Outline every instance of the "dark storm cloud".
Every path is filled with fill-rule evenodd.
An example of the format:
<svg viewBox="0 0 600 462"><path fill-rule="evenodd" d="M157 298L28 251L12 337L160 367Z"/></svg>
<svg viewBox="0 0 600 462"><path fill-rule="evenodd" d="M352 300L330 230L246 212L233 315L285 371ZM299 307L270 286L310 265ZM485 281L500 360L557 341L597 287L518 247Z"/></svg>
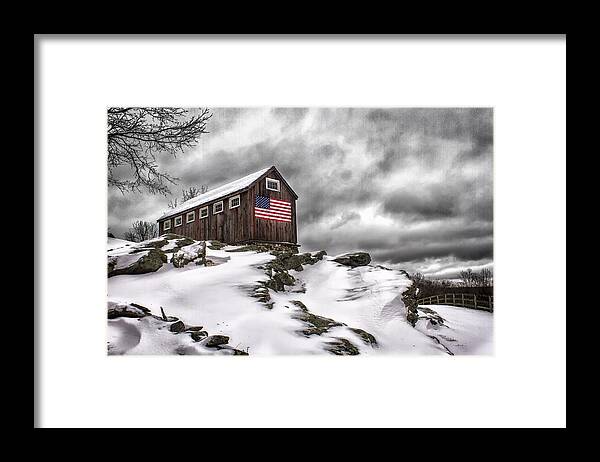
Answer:
<svg viewBox="0 0 600 462"><path fill-rule="evenodd" d="M125 195L109 191L109 227L120 234L136 219L154 220L164 211L170 198L180 196L181 190L191 186L208 185L210 189L273 164L278 168L298 194L298 223L299 239L303 249L326 249L330 254L361 249L372 253L374 261L437 274L451 274L470 264L482 266L491 264L493 228L492 159L492 109L460 109L276 108L216 108L208 126L209 133L202 137L197 147L174 158L158 156L159 165L181 181L172 188L173 196Z"/></svg>
<svg viewBox="0 0 600 462"><path fill-rule="evenodd" d="M399 246L395 248L387 249L375 249L373 252L373 257L391 263L412 262L426 258L445 257L454 257L460 260L474 260L491 259L493 255L493 246L491 238L487 238L479 240L470 240L450 242L443 242L423 243L417 246L412 244Z"/></svg>
<svg viewBox="0 0 600 462"><path fill-rule="evenodd" d="M427 219L449 217L457 215L457 211L459 197L447 193L447 189L440 185L434 185L425 191L403 190L397 190L385 197L383 204L383 212L394 215L399 215L411 219Z"/></svg>

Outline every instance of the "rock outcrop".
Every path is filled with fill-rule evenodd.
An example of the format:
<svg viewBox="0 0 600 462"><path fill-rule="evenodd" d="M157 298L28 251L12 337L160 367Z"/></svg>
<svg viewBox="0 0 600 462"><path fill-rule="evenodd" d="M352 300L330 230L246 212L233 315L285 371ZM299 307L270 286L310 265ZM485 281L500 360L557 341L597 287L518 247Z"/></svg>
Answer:
<svg viewBox="0 0 600 462"><path fill-rule="evenodd" d="M150 310L147 308L137 304L128 304L122 303L108 302L107 313L108 319L113 319L121 317L140 318L146 316L150 314Z"/></svg>
<svg viewBox="0 0 600 462"><path fill-rule="evenodd" d="M289 272L290 270L303 271L303 265L312 265L322 260L324 255L326 255L326 251L321 251L313 253L307 253L299 254L288 251L272 251L271 254L277 257L263 266L265 273L269 276L269 280L263 285L278 292L285 290L285 286L292 286L296 284L296 280Z"/></svg>
<svg viewBox="0 0 600 462"><path fill-rule="evenodd" d="M234 355L242 355L247 356L248 352L237 349L228 345L230 337L223 335L213 335L209 336L208 332L204 331L202 326L191 326L187 325L176 317L166 316L161 306L162 317L152 314L150 309L135 303L119 303L109 301L107 307L108 319L113 320L124 317L129 318L152 318L160 322L158 329L166 328L174 335L189 335L193 341L200 342L203 347L216 350L224 350L223 353L228 353ZM197 354L195 350L191 349L184 344L177 348L177 354ZM111 344L108 345L109 354L120 354L111 349Z"/></svg>
<svg viewBox="0 0 600 462"><path fill-rule="evenodd" d="M340 264L351 267L366 266L371 262L371 258L369 254L365 252L356 252L340 255L332 260Z"/></svg>
<svg viewBox="0 0 600 462"><path fill-rule="evenodd" d="M333 341L326 342L326 351L336 355L359 355L360 353L357 347L348 340L344 338L340 337L336 337Z"/></svg>
<svg viewBox="0 0 600 462"><path fill-rule="evenodd" d="M129 254L117 256L112 256L108 258L108 277L127 274L143 274L157 271L163 264L167 262L167 256L163 251L153 248L139 253Z"/></svg>
<svg viewBox="0 0 600 462"><path fill-rule="evenodd" d="M183 247L179 250L173 253L171 260L171 262L175 267L179 268L183 267L189 263L195 261L199 264L206 264L206 244L203 240Z"/></svg>
<svg viewBox="0 0 600 462"><path fill-rule="evenodd" d="M401 295L404 304L406 309L406 318L409 323L414 327L419 318L418 308L418 304L416 294L417 287L413 282ZM410 278L410 275L405 270L400 270L406 277Z"/></svg>

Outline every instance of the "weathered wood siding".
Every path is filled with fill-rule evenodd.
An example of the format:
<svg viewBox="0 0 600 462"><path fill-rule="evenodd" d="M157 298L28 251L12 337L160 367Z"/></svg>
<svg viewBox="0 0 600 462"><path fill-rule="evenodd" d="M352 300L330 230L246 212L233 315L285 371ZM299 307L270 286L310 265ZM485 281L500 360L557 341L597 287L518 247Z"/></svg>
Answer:
<svg viewBox="0 0 600 462"><path fill-rule="evenodd" d="M201 206L190 209L177 216L182 216L182 225L174 227L175 216L171 217L171 229L167 230L164 229L164 220L159 221L160 233L171 232L192 238L198 240L217 240L229 243L243 242L249 239L248 231L250 227L250 214L252 211L248 209L247 191L240 193L240 206L232 209L229 208L229 198L238 194L235 194L210 202ZM223 211L216 214L213 211L213 205L223 200ZM195 211L195 217L193 221L189 223L186 222L187 212ZM200 218L200 210L208 205L208 216L204 218Z"/></svg>
<svg viewBox="0 0 600 462"><path fill-rule="evenodd" d="M242 192L223 197L198 207L191 208L178 215L170 217L171 223L171 229L164 230L165 219L159 220L159 233L175 233L198 240L216 240L232 244L253 241L286 242L297 243L296 202L294 193L288 188L279 172L273 168ZM292 222L288 223L262 219L254 217L254 207L256 195L267 196L274 199L289 201L292 205ZM266 189L266 177L280 180L280 192ZM229 208L229 198L240 195L240 206L232 209ZM213 205L222 200L224 205L223 212L217 214L213 214ZM187 212L195 211L194 220L188 224L186 218ZM200 219L200 209L207 207L209 212L208 216ZM174 223L176 216L182 216L182 225L175 227Z"/></svg>
<svg viewBox="0 0 600 462"><path fill-rule="evenodd" d="M252 212L253 226L250 231L250 239L258 241L281 242L286 242L297 243L296 228L296 201L292 191L286 185L281 175L275 170L272 170L262 177L249 188L250 197L252 202ZM291 203L292 207L292 219L291 223L281 222L254 217L253 208L256 195L266 196L278 200L287 201ZM266 189L266 177L280 180L280 192L274 191Z"/></svg>

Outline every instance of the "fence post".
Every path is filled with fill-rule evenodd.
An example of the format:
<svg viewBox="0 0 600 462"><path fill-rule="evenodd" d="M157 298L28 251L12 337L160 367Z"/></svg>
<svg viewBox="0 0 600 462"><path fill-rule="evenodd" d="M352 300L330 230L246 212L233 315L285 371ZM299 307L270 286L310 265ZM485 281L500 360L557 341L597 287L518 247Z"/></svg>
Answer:
<svg viewBox="0 0 600 462"><path fill-rule="evenodd" d="M477 308L477 296L478 295L474 294L474 308Z"/></svg>
<svg viewBox="0 0 600 462"><path fill-rule="evenodd" d="M456 305L455 296L454 292L452 295L452 301L453 305Z"/></svg>
<svg viewBox="0 0 600 462"><path fill-rule="evenodd" d="M461 294L462 301L462 305L463 307L465 306L464 293Z"/></svg>

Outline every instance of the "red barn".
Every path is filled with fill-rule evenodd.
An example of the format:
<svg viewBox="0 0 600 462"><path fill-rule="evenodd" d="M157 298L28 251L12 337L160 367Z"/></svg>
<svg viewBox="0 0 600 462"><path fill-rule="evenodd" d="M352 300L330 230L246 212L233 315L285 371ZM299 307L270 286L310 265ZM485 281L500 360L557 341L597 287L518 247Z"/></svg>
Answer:
<svg viewBox="0 0 600 462"><path fill-rule="evenodd" d="M216 240L230 244L258 242L297 244L296 202L298 196L276 168L272 166L208 191L163 214L158 220L160 234L172 232L198 240Z"/></svg>

